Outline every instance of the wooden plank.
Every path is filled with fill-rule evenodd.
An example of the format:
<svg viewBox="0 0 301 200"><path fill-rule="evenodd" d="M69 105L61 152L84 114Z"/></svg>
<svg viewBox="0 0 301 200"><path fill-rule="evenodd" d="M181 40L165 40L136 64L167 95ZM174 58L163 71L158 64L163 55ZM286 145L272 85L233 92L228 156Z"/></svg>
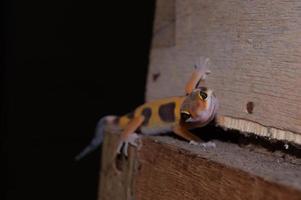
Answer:
<svg viewBox="0 0 301 200"><path fill-rule="evenodd" d="M175 43L175 0L161 0L156 2L156 13L157 13L154 18L153 36L152 41L152 46L157 48L162 47L169 47L174 45Z"/></svg>
<svg viewBox="0 0 301 200"><path fill-rule="evenodd" d="M114 152L116 151L116 144L119 138L117 134L105 134L103 145L101 168L100 177L100 184L98 192L99 192L98 197L102 200L132 200L131 196L132 196L133 173L135 168L135 161L136 153L132 147L129 148L129 158L122 157L118 159L113 159ZM109 130L107 131L113 133L115 131Z"/></svg>
<svg viewBox="0 0 301 200"><path fill-rule="evenodd" d="M152 48L151 53L146 96L148 101L153 99L184 94L184 86L190 75L196 61L201 57L209 57L211 61L211 69L212 73L208 78L208 86L214 89L220 101L219 119L219 125L224 127L231 128L275 139L301 144L301 36L301 1L295 0L282 1L278 0L255 0L251 1L229 0L218 0L214 1L202 0L177 0L175 4L175 45L167 48L158 48L155 44ZM155 15L161 15L160 11ZM155 34L155 38L160 36Z"/></svg>
<svg viewBox="0 0 301 200"><path fill-rule="evenodd" d="M253 151L248 148L242 148L237 145L214 141L217 148L203 148L199 146L190 145L186 142L168 137L146 137L142 139L140 149L131 148L129 159L121 162L121 168L126 170L116 171L115 167L107 163L112 163L108 157L113 150L113 146L111 142L116 139L116 134L107 134L103 150L104 154L101 175L101 184L100 193L101 199L130 199L149 200L158 199L167 200L188 199L186 200L203 199L249 199L253 200L264 199L301 199L301 171L299 166L301 159L295 159L276 153L272 153Z"/></svg>

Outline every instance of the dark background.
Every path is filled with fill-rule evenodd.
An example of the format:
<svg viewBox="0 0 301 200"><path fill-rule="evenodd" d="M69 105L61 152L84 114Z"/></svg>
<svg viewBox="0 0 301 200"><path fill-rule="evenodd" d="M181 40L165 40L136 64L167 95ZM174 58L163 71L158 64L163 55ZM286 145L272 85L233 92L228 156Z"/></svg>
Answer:
<svg viewBox="0 0 301 200"><path fill-rule="evenodd" d="M96 199L100 157L100 150L96 151L77 163L73 161L74 156L88 144L94 133L95 124L100 117L109 114L124 114L143 102L154 9L154 1L90 1L56 0L49 1L31 0L24 1L6 0L1 3L1 82L1 174L2 190L0 199Z"/></svg>

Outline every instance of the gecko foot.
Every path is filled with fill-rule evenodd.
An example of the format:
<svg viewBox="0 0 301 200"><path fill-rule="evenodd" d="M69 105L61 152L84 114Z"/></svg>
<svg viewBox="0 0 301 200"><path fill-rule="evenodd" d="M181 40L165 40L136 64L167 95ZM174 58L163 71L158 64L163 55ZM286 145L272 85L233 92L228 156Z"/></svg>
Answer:
<svg viewBox="0 0 301 200"><path fill-rule="evenodd" d="M213 142L204 142L206 143L202 143L198 144L202 147L207 148L215 148L216 146L217 145Z"/></svg>
<svg viewBox="0 0 301 200"><path fill-rule="evenodd" d="M139 143L138 141L139 135L135 133L131 134L125 141L120 142L120 144L118 146L117 153L120 154L122 150L122 152L126 157L128 157L128 150L129 144L131 145L139 148Z"/></svg>
<svg viewBox="0 0 301 200"><path fill-rule="evenodd" d="M213 142L203 142L199 143L195 141L191 140L193 141L191 141L188 143L192 145L196 145L206 148L215 148L216 146L217 145Z"/></svg>

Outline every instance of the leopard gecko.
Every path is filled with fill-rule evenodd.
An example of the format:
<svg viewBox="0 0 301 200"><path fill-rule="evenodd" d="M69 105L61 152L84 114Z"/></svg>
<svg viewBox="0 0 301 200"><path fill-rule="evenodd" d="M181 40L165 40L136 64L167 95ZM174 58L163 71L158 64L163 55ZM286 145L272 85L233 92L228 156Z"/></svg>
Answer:
<svg viewBox="0 0 301 200"><path fill-rule="evenodd" d="M137 107L134 111L126 115L118 117L116 116L105 116L98 121L95 135L91 142L75 159L79 160L89 153L96 149L102 142L105 126L110 124L114 124L121 128L122 130L119 140L118 146L116 146L116 154L120 153L122 149L123 154L127 155L128 144L137 146L137 139L141 133L141 135L156 135L169 132L172 132L190 142L196 144L202 141L188 130L195 128L204 126L214 119L218 108L218 100L213 91L206 87L200 85L200 83L204 83L205 78L210 72L208 69L208 64L209 60L208 57L205 61L196 66L194 71L190 79L187 83L185 89L186 95L160 99L149 102Z"/></svg>

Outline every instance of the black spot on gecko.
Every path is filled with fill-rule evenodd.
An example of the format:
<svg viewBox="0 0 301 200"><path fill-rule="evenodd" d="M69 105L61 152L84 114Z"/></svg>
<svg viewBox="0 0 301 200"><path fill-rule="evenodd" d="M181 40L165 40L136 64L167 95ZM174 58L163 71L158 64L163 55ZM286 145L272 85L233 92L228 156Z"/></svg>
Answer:
<svg viewBox="0 0 301 200"><path fill-rule="evenodd" d="M143 125L145 125L143 126L147 125L151 116L152 112L150 108L147 107L142 110L142 114L145 118L142 124Z"/></svg>
<svg viewBox="0 0 301 200"><path fill-rule="evenodd" d="M167 122L174 122L175 120L175 103L173 102L171 103L164 104L159 107L159 115L162 121Z"/></svg>

